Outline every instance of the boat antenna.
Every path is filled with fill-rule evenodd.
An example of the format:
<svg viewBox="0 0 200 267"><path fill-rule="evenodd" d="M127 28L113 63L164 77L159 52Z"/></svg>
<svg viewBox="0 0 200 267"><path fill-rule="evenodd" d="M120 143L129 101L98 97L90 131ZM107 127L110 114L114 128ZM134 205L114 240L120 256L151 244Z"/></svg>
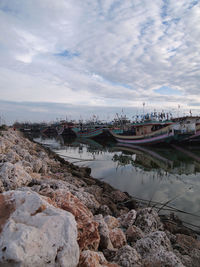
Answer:
<svg viewBox="0 0 200 267"><path fill-rule="evenodd" d="M178 116L179 118L180 106L180 105L178 105Z"/></svg>
<svg viewBox="0 0 200 267"><path fill-rule="evenodd" d="M144 117L144 112L145 102L143 102L143 119Z"/></svg>

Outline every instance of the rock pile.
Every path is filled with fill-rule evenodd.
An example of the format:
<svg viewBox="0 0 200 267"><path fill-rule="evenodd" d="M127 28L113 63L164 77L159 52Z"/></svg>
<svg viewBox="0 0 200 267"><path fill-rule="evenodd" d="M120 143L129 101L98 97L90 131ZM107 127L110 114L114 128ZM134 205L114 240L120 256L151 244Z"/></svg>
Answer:
<svg viewBox="0 0 200 267"><path fill-rule="evenodd" d="M151 208L138 208L137 204L127 194L114 189L110 185L91 178L89 169L80 168L62 160L57 156L25 138L15 131L9 130L0 135L0 258L0 266L49 266L112 267L120 266L124 267L141 266L145 267L166 266L200 266L200 242L186 231L183 235L183 230L180 226L176 228L169 227L169 223L163 223L155 210Z"/></svg>

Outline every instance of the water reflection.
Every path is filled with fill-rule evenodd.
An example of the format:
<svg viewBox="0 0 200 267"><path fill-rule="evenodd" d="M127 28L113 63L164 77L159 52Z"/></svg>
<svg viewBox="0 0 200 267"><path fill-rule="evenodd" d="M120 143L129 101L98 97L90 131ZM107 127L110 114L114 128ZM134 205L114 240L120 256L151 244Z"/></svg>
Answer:
<svg viewBox="0 0 200 267"><path fill-rule="evenodd" d="M92 176L110 183L114 187L127 192L132 196L150 201L160 202L164 203L171 200L170 205L175 208L200 216L200 197L199 193L200 185L200 150L197 146L193 147L181 147L177 146L159 147L142 147L131 145L124 145L111 142L99 142L88 139L63 139L63 137L49 138L40 137L35 140L49 147L61 156L69 161L82 166L89 166L92 170ZM179 215L183 220L193 224L199 225L199 217L192 216L180 213Z"/></svg>

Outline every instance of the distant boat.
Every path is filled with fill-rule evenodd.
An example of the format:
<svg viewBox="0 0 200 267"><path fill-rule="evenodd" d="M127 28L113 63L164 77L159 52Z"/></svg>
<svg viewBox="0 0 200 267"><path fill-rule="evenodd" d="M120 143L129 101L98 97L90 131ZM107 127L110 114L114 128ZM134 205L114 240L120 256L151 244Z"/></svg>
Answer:
<svg viewBox="0 0 200 267"><path fill-rule="evenodd" d="M109 133L109 129L107 125L100 125L96 124L98 125L87 126L89 125L81 125L78 127L74 127L70 129L75 133L78 138L93 138L101 136L104 137L108 135ZM123 130L119 128L113 128L113 130L112 131L117 134L122 133L123 133Z"/></svg>
<svg viewBox="0 0 200 267"><path fill-rule="evenodd" d="M76 135L78 138L93 138L98 136L104 133L104 127L92 128L87 128L75 127L73 128L72 129L72 130Z"/></svg>

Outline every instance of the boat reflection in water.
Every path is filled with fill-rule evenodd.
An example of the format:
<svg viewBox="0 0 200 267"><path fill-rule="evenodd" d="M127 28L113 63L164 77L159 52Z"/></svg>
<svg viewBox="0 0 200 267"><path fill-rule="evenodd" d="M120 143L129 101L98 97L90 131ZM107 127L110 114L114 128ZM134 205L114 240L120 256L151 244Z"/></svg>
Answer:
<svg viewBox="0 0 200 267"><path fill-rule="evenodd" d="M199 226L200 210L200 197L199 193L200 189L200 149L196 146L189 146L185 147L177 145L170 145L163 147L142 147L134 145L98 142L90 139L65 139L61 136L53 139L44 139L40 138L35 141L43 143L49 147L62 157L71 162L80 166L87 166L91 168L93 177L101 179L122 191L127 192L135 198L143 199L149 202L154 202L165 203L169 201L171 207L184 211L185 213L178 213L181 219L188 222ZM191 213L196 215L186 214Z"/></svg>

